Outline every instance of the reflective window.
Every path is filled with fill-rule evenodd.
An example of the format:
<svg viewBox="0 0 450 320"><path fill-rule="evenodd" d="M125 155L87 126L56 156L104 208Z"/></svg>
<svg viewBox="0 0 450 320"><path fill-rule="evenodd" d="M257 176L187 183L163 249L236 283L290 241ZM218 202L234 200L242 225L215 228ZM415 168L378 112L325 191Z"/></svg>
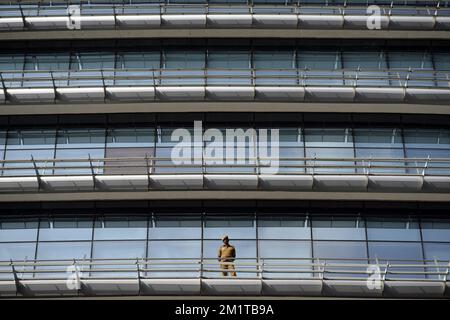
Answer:
<svg viewBox="0 0 450 320"><path fill-rule="evenodd" d="M96 259L125 258L133 259L144 258L146 257L146 241L98 241L93 243L93 250L92 257Z"/></svg>
<svg viewBox="0 0 450 320"><path fill-rule="evenodd" d="M35 254L36 243L0 243L0 261L8 261L12 260L15 261L34 260Z"/></svg>
<svg viewBox="0 0 450 320"><path fill-rule="evenodd" d="M236 239L241 239L256 238L256 233L255 222L252 216L226 216L220 215L216 216L212 215L206 215L205 219L204 238L209 239L220 239L224 235L228 235L231 240Z"/></svg>
<svg viewBox="0 0 450 320"><path fill-rule="evenodd" d="M0 223L0 241L37 241L38 222L37 220L5 220Z"/></svg>
<svg viewBox="0 0 450 320"><path fill-rule="evenodd" d="M422 236L424 241L450 241L450 221L441 219L441 220L437 219L431 220L421 220Z"/></svg>
<svg viewBox="0 0 450 320"><path fill-rule="evenodd" d="M312 224L313 240L365 240L365 226L364 221L357 217L340 217L334 216L332 217L313 217Z"/></svg>
<svg viewBox="0 0 450 320"><path fill-rule="evenodd" d="M58 240L92 240L93 219L42 219L40 222L39 240L43 241Z"/></svg>
<svg viewBox="0 0 450 320"><path fill-rule="evenodd" d="M297 58L297 67L301 69L323 69L327 70L340 69L342 68L341 61L339 53L335 52L311 52L305 51L303 52L299 52Z"/></svg>
<svg viewBox="0 0 450 320"><path fill-rule="evenodd" d="M208 54L208 68L225 69L246 69L250 68L250 52L220 51L209 51Z"/></svg>
<svg viewBox="0 0 450 320"><path fill-rule="evenodd" d="M369 256L374 259L376 258L384 260L394 261L403 260L423 260L422 252L422 248L420 243L394 242L369 242Z"/></svg>
<svg viewBox="0 0 450 320"><path fill-rule="evenodd" d="M176 216L158 215L154 217L153 223L149 230L149 239L197 239L201 238L201 223L200 216Z"/></svg>
<svg viewBox="0 0 450 320"><path fill-rule="evenodd" d="M259 254L260 258L277 258L281 259L286 257L295 258L311 258L311 243L308 241L286 241L264 240L260 240L259 243Z"/></svg>
<svg viewBox="0 0 450 320"><path fill-rule="evenodd" d="M277 52L255 52L253 58L254 68L261 69L287 69L295 67L293 52L285 52L279 51Z"/></svg>
<svg viewBox="0 0 450 320"><path fill-rule="evenodd" d="M314 258L325 259L367 259L367 250L365 242L357 242L335 241L314 241L313 246Z"/></svg>
<svg viewBox="0 0 450 320"><path fill-rule="evenodd" d="M201 69L205 67L205 57L204 52L200 51L166 51L164 57L164 67L171 69Z"/></svg>
<svg viewBox="0 0 450 320"><path fill-rule="evenodd" d="M128 239L147 239L147 220L144 218L129 218L125 219L122 217L120 218L106 218L99 220L95 221L94 236L94 240L105 240Z"/></svg>
<svg viewBox="0 0 450 320"><path fill-rule="evenodd" d="M201 242L199 241L186 240L180 241L169 241L149 241L148 252L148 257L151 258L186 258L199 259L201 255Z"/></svg>
<svg viewBox="0 0 450 320"><path fill-rule="evenodd" d="M410 219L388 218L381 219L379 218L367 218L367 232L368 240L386 240L399 241L403 240L414 241L420 241L420 231L418 221Z"/></svg>
<svg viewBox="0 0 450 320"><path fill-rule="evenodd" d="M283 216L276 215L272 216L260 216L258 219L258 235L260 239L311 239L311 233L308 221L307 221L305 216Z"/></svg>
<svg viewBox="0 0 450 320"><path fill-rule="evenodd" d="M439 260L450 261L450 243L424 243L424 247L425 259L428 260Z"/></svg>
<svg viewBox="0 0 450 320"><path fill-rule="evenodd" d="M91 251L91 242L41 242L38 244L37 259L48 260L60 260L81 259L89 259Z"/></svg>
<svg viewBox="0 0 450 320"><path fill-rule="evenodd" d="M371 70L382 69L386 69L387 65L385 57L382 52L342 52L343 62L343 67L346 69L367 69Z"/></svg>

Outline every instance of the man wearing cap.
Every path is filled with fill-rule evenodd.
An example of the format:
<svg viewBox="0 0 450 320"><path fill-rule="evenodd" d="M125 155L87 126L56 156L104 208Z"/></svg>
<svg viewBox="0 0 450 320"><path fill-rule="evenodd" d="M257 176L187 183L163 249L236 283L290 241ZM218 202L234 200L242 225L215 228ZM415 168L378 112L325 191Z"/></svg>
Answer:
<svg viewBox="0 0 450 320"><path fill-rule="evenodd" d="M228 274L228 269L230 272L231 276L236 277L236 274L234 266L234 261L236 256L236 252L235 247L229 244L229 239L227 235L226 235L222 237L222 240L224 244L219 248L218 255L218 259L221 263L220 264L220 268L221 266L223 276L227 276Z"/></svg>

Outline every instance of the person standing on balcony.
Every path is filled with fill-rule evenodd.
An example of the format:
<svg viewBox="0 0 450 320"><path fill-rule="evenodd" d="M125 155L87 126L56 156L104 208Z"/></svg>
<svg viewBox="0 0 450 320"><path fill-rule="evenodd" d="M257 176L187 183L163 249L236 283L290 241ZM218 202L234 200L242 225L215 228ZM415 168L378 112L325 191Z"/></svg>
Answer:
<svg viewBox="0 0 450 320"><path fill-rule="evenodd" d="M236 255L236 251L235 247L229 244L229 239L227 235L226 235L222 237L223 244L219 249L218 254L218 258L222 272L223 277L224 276L228 276L228 271L230 272L231 276L235 277L237 276L235 271L234 262Z"/></svg>

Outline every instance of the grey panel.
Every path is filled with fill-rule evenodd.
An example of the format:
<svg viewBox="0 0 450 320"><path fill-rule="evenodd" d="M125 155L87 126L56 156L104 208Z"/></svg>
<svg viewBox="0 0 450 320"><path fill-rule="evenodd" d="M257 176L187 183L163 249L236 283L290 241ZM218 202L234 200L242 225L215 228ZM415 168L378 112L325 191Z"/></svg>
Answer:
<svg viewBox="0 0 450 320"><path fill-rule="evenodd" d="M254 26L264 28L296 28L298 23L298 16L295 14L279 14L281 15L273 14L253 14L253 20Z"/></svg>
<svg viewBox="0 0 450 320"><path fill-rule="evenodd" d="M263 295L270 295L293 296L319 296L321 295L323 283L322 280L298 280L291 279L287 280L263 280L262 285L262 291Z"/></svg>
<svg viewBox="0 0 450 320"><path fill-rule="evenodd" d="M91 28L99 29L110 28L115 26L115 19L113 15L107 16L102 16L97 15L93 16L73 16L72 19L74 21L79 21L82 29Z"/></svg>
<svg viewBox="0 0 450 320"><path fill-rule="evenodd" d="M323 290L323 294L327 296L360 297L381 297L383 294L383 285L381 285L381 288L369 288L367 281L363 280L324 280Z"/></svg>
<svg viewBox="0 0 450 320"><path fill-rule="evenodd" d="M313 183L313 177L310 175L281 175L283 174L275 175L266 175L263 174L259 175L260 183L261 188L279 190L277 189L286 190L308 190L312 189Z"/></svg>
<svg viewBox="0 0 450 320"><path fill-rule="evenodd" d="M252 23L252 15L248 14L207 14L207 23L208 27L215 28L247 28L251 27Z"/></svg>
<svg viewBox="0 0 450 320"><path fill-rule="evenodd" d="M398 297L411 297L420 298L443 297L445 289L445 285L443 282L419 281L385 281L385 288L384 292L385 296Z"/></svg>
<svg viewBox="0 0 450 320"><path fill-rule="evenodd" d="M205 87L192 87L178 86L176 87L156 87L156 93L158 98L164 100L179 100L183 101L190 100L203 100L205 96Z"/></svg>
<svg viewBox="0 0 450 320"><path fill-rule="evenodd" d="M4 90L0 88L0 104L4 103L6 98L5 92Z"/></svg>
<svg viewBox="0 0 450 320"><path fill-rule="evenodd" d="M424 179L424 189L426 190L439 192L448 191L450 190L450 177L446 176L425 176Z"/></svg>
<svg viewBox="0 0 450 320"><path fill-rule="evenodd" d="M368 29L368 16L364 15L345 15L344 18L344 25L346 28L361 29ZM383 29L387 29L389 25L389 18L386 16L380 16L380 28Z"/></svg>
<svg viewBox="0 0 450 320"><path fill-rule="evenodd" d="M26 17L25 19L27 26L33 29L67 29L67 25L69 21L68 17L60 16L46 16L42 17Z"/></svg>
<svg viewBox="0 0 450 320"><path fill-rule="evenodd" d="M442 16L437 16L436 19L436 28L441 29L450 29L450 17Z"/></svg>
<svg viewBox="0 0 450 320"><path fill-rule="evenodd" d="M99 87L85 87L81 88L57 88L57 97L62 100L67 102L86 101L100 101L104 100L105 96L105 92L103 88Z"/></svg>
<svg viewBox="0 0 450 320"><path fill-rule="evenodd" d="M305 91L303 87L256 87L255 89L256 95L256 99L266 100L301 101L304 99Z"/></svg>
<svg viewBox="0 0 450 320"><path fill-rule="evenodd" d="M253 100L255 95L255 91L254 87L249 87L251 86L245 87L220 87L208 86L206 88L207 98L215 100L232 100L236 101L247 100Z"/></svg>
<svg viewBox="0 0 450 320"><path fill-rule="evenodd" d="M262 290L262 284L261 280L255 280L233 279L204 279L202 282L202 293L212 295L237 295L241 296L250 295L260 295Z"/></svg>
<svg viewBox="0 0 450 320"><path fill-rule="evenodd" d="M28 192L37 191L39 187L38 179L35 177L0 177L0 192L6 192L10 191L21 192Z"/></svg>
<svg viewBox="0 0 450 320"><path fill-rule="evenodd" d="M15 296L17 292L16 289L16 285L14 280L4 280L0 281L0 297Z"/></svg>
<svg viewBox="0 0 450 320"><path fill-rule="evenodd" d="M0 30L13 30L22 29L24 26L22 18L18 17L16 18L0 18Z"/></svg>
<svg viewBox="0 0 450 320"><path fill-rule="evenodd" d="M306 98L315 101L331 101L336 102L353 101L355 97L355 89L351 87L306 87Z"/></svg>
<svg viewBox="0 0 450 320"><path fill-rule="evenodd" d="M415 191L420 191L422 187L423 183L423 178L418 176L369 176L369 189L381 191L385 191L394 190L402 192Z"/></svg>
<svg viewBox="0 0 450 320"><path fill-rule="evenodd" d="M108 97L115 100L126 101L132 101L136 100L138 101L149 100L153 100L155 96L155 91L154 87L107 87L106 92Z"/></svg>
<svg viewBox="0 0 450 320"><path fill-rule="evenodd" d="M299 28L316 28L320 29L337 28L342 28L344 24L344 20L343 16L337 15L305 15L299 14L298 19L299 17Z"/></svg>
<svg viewBox="0 0 450 320"><path fill-rule="evenodd" d="M76 191L93 190L94 186L93 176L42 176L41 179L42 185L46 190L53 191Z"/></svg>
<svg viewBox="0 0 450 320"><path fill-rule="evenodd" d="M29 103L50 102L54 101L55 97L55 92L53 88L45 88L47 89L41 88L18 88L16 89L7 89L8 99L16 103Z"/></svg>
<svg viewBox="0 0 450 320"><path fill-rule="evenodd" d="M376 87L375 88L369 87L356 87L356 99L359 101L377 101L396 102L394 101L402 102L405 97L405 88L398 88Z"/></svg>
<svg viewBox="0 0 450 320"><path fill-rule="evenodd" d="M26 296L70 296L77 295L78 291L75 289L69 289L67 284L67 280L20 280L21 287L20 291Z"/></svg>
<svg viewBox="0 0 450 320"><path fill-rule="evenodd" d="M247 189L254 189L257 187L258 181L257 175L246 175L230 174L216 175L208 174L204 176L205 182L205 186L210 189L230 189L234 190Z"/></svg>
<svg viewBox="0 0 450 320"><path fill-rule="evenodd" d="M329 189L343 191L363 191L367 189L368 181L367 176L359 175L314 175L314 188L319 189Z"/></svg>
<svg viewBox="0 0 450 320"><path fill-rule="evenodd" d="M206 25L206 14L189 14L177 15L163 14L162 17L162 25L167 27L176 28L204 28Z"/></svg>
<svg viewBox="0 0 450 320"><path fill-rule="evenodd" d="M161 24L161 19L160 15L117 15L116 20L119 26L124 27L153 27L158 28Z"/></svg>
<svg viewBox="0 0 450 320"><path fill-rule="evenodd" d="M148 189L149 182L147 175L100 175L96 177L96 184L97 188L109 190L144 190Z"/></svg>
<svg viewBox="0 0 450 320"><path fill-rule="evenodd" d="M105 279L103 280L81 280L82 289L83 293L93 296L112 295L138 295L139 291L139 283L137 279L110 279Z"/></svg>
<svg viewBox="0 0 450 320"><path fill-rule="evenodd" d="M145 295L200 295L201 283L201 279L141 279L141 293Z"/></svg>
<svg viewBox="0 0 450 320"><path fill-rule="evenodd" d="M178 189L176 190L185 189L201 189L203 186L203 176L199 174L197 175L194 174L190 175L186 175L181 174L177 175L150 175L150 187L153 189Z"/></svg>
<svg viewBox="0 0 450 320"><path fill-rule="evenodd" d="M450 101L450 89L434 89L426 88L428 89L422 88L408 88L406 89L407 99L410 101L437 101L446 102Z"/></svg>
<svg viewBox="0 0 450 320"><path fill-rule="evenodd" d="M433 29L435 24L434 16L414 16L390 16L390 20L389 27L393 29L409 29L422 30Z"/></svg>

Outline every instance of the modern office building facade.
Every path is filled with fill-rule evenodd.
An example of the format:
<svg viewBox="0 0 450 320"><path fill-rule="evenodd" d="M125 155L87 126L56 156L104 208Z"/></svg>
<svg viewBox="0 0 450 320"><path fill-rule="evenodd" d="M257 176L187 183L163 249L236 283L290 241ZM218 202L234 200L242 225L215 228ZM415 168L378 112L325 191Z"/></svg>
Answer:
<svg viewBox="0 0 450 320"><path fill-rule="evenodd" d="M111 296L147 297L173 295L208 296L383 297L442 298L450 297L450 30L450 3L446 1L206 1L93 0L89 1L14 1L0 4L0 297ZM216 253L226 233L236 249L236 277L223 277Z"/></svg>

